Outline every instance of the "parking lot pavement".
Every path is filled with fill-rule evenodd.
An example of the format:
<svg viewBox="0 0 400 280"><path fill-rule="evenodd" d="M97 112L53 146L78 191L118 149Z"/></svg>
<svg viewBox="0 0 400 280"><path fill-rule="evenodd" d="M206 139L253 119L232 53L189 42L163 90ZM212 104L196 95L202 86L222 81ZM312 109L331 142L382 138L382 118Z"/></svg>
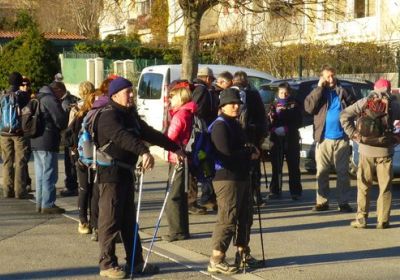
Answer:
<svg viewBox="0 0 400 280"><path fill-rule="evenodd" d="M376 230L376 187L372 192L370 227L365 230L357 230L349 227L350 220L354 219L354 214L343 214L336 210L334 188L332 192L331 210L323 213L315 213L310 211L315 199L314 176L303 173L302 178L304 194L300 201L292 201L287 190L287 176L284 176L283 195L282 200L268 201L267 206L261 209L262 232L267 260L265 268L229 277L216 276L217 279L383 279L400 279L400 247L398 242L400 230L400 187L395 187L393 194L392 228L384 230ZM77 221L76 197L58 198L57 204L67 209L66 216L45 216L34 213L34 204L28 201L0 200L0 219L1 223L0 242L0 263L5 265L0 265L0 279L98 279L97 259L98 255L98 246L89 240L89 236L82 236L77 233ZM162 273L150 279L211 279L205 272L211 249L211 236L216 216L214 211L207 215L199 216L190 215L190 225L191 239L170 243L157 240L150 262L160 265ZM167 175L167 165L159 160L154 170L145 175L142 207L140 217L140 228L146 253L164 197ZM254 256L259 259L262 255L258 219L255 214L250 245ZM164 216L158 235L167 234L167 224ZM355 206L356 189L354 180L352 186L352 205ZM235 251L230 247L227 260L232 263ZM61 171L58 188L62 189L63 173ZM118 244L118 255L123 257L122 248ZM64 169L60 160L60 171ZM261 190L265 193L265 182ZM270 163L266 167L270 171Z"/></svg>

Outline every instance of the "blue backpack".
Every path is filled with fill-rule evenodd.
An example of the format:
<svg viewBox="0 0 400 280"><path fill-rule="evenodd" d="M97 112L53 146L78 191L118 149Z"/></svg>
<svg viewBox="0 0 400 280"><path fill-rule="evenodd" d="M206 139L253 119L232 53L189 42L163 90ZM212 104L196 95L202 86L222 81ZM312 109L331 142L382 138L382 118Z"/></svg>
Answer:
<svg viewBox="0 0 400 280"><path fill-rule="evenodd" d="M18 96L18 92L6 91L8 92L3 92L0 98L0 130L2 135L12 135L20 131L21 131L21 122L20 117L21 113L19 108L17 96Z"/></svg>
<svg viewBox="0 0 400 280"><path fill-rule="evenodd" d="M208 128L204 121L200 119L195 115L193 121L193 126L190 138L188 143L186 147L186 151L191 154L191 160L190 169L191 173L197 180L197 181L202 183L211 181L214 178L216 170L222 169L223 168L220 162L217 160L215 148L211 140L211 132L214 125L217 121L221 121L226 122L222 117L218 117L212 122Z"/></svg>

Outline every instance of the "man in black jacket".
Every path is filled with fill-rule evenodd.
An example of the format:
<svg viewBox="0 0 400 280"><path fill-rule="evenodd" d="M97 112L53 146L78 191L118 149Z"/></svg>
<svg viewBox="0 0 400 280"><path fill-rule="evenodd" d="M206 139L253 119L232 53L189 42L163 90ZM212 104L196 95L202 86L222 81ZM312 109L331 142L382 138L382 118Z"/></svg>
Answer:
<svg viewBox="0 0 400 280"><path fill-rule="evenodd" d="M110 166L99 166L97 173L100 193L99 206L99 230L98 228L100 251L100 275L111 278L125 278L126 271L119 266L115 252L115 238L121 233L126 255L127 264L125 270L130 271L130 264L133 254L135 254L134 273L141 273L143 266L143 260L141 243L139 236L135 252L133 252L134 228L135 223L134 188L134 177L133 170L140 155L142 159L142 167L144 171L152 169L154 165L154 159L144 141L157 145L176 153L178 160L182 160L184 155L179 146L174 143L161 133L149 126L139 117L135 106L131 103L133 93L131 82L120 77L111 82L109 88L110 101L99 117L96 127L96 136L99 147L109 144L105 152L116 161L123 164L117 164ZM145 273L158 273L158 267L147 264Z"/></svg>

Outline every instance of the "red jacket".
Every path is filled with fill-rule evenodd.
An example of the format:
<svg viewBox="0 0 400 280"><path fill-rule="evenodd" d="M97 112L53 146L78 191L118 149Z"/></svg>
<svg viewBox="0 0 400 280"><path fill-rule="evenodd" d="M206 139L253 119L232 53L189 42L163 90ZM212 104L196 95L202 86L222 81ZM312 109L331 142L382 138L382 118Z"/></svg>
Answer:
<svg viewBox="0 0 400 280"><path fill-rule="evenodd" d="M192 101L183 105L178 108L172 109L169 112L171 116L171 119L167 134L170 139L183 148L184 148L189 141L192 129L193 117L194 114L197 110L197 105ZM172 156L171 151L168 154L168 162L176 163Z"/></svg>

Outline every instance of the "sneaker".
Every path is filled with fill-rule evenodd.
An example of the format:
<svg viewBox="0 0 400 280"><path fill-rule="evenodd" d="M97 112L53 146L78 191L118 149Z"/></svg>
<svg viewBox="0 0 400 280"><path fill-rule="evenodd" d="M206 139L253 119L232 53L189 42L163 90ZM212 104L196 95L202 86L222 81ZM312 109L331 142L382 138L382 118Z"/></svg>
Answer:
<svg viewBox="0 0 400 280"><path fill-rule="evenodd" d="M62 190L60 192L60 196L65 197L77 196L78 194L78 189L72 189L74 190L67 189Z"/></svg>
<svg viewBox="0 0 400 280"><path fill-rule="evenodd" d="M226 261L223 261L219 263L215 263L210 261L208 265L207 270L210 273L218 273L226 275L231 275L237 273L238 271L237 267L229 265Z"/></svg>
<svg viewBox="0 0 400 280"><path fill-rule="evenodd" d="M272 200L280 199L281 198L281 194L273 193L272 193L268 195L268 198Z"/></svg>
<svg viewBox="0 0 400 280"><path fill-rule="evenodd" d="M189 214L196 215L205 215L207 213L206 208L198 206L199 205L192 205L194 206L190 206L188 210Z"/></svg>
<svg viewBox="0 0 400 280"><path fill-rule="evenodd" d="M322 204L316 204L312 209L312 211L317 211L317 212L321 211L325 211L329 210L329 205L328 203L324 203Z"/></svg>
<svg viewBox="0 0 400 280"><path fill-rule="evenodd" d="M350 226L354 228L366 228L367 225L365 220L364 218L360 218L355 220L350 223Z"/></svg>
<svg viewBox="0 0 400 280"><path fill-rule="evenodd" d="M41 211L42 214L60 214L65 213L65 209L59 207L55 205L53 207L47 208L42 208Z"/></svg>
<svg viewBox="0 0 400 280"><path fill-rule="evenodd" d="M164 235L160 238L164 241L171 242L182 240L185 240L190 238L190 235L188 234L178 234L174 235Z"/></svg>
<svg viewBox="0 0 400 280"><path fill-rule="evenodd" d="M381 222L383 223L379 223L376 225L376 229L385 229L390 227L390 223L388 222Z"/></svg>
<svg viewBox="0 0 400 280"><path fill-rule="evenodd" d="M122 268L117 266L118 267L113 267L108 269L102 270L100 270L100 276L105 277L107 277L113 279L123 279L126 277L126 273L125 272Z"/></svg>
<svg viewBox="0 0 400 280"><path fill-rule="evenodd" d="M91 238L90 236L91 241L97 242L98 240L98 230L95 228L93 228L92 231Z"/></svg>
<svg viewBox="0 0 400 280"><path fill-rule="evenodd" d="M25 192L23 193L18 196L15 197L18 199L33 199L34 197L33 195L28 193L29 192Z"/></svg>
<svg viewBox="0 0 400 280"><path fill-rule="evenodd" d="M256 259L252 256L249 253L245 254L244 258L242 257L240 252L236 252L235 259L235 264L239 269L250 268L257 269L255 268L260 268L264 266L264 264L262 260L258 260Z"/></svg>
<svg viewBox="0 0 400 280"><path fill-rule="evenodd" d="M347 203L343 203L345 204L340 204L338 207L338 209L340 212L349 213L353 212L353 208Z"/></svg>
<svg viewBox="0 0 400 280"><path fill-rule="evenodd" d="M91 232L91 228L89 224L87 223L83 223L79 222L78 228L78 232L81 234L90 234Z"/></svg>

